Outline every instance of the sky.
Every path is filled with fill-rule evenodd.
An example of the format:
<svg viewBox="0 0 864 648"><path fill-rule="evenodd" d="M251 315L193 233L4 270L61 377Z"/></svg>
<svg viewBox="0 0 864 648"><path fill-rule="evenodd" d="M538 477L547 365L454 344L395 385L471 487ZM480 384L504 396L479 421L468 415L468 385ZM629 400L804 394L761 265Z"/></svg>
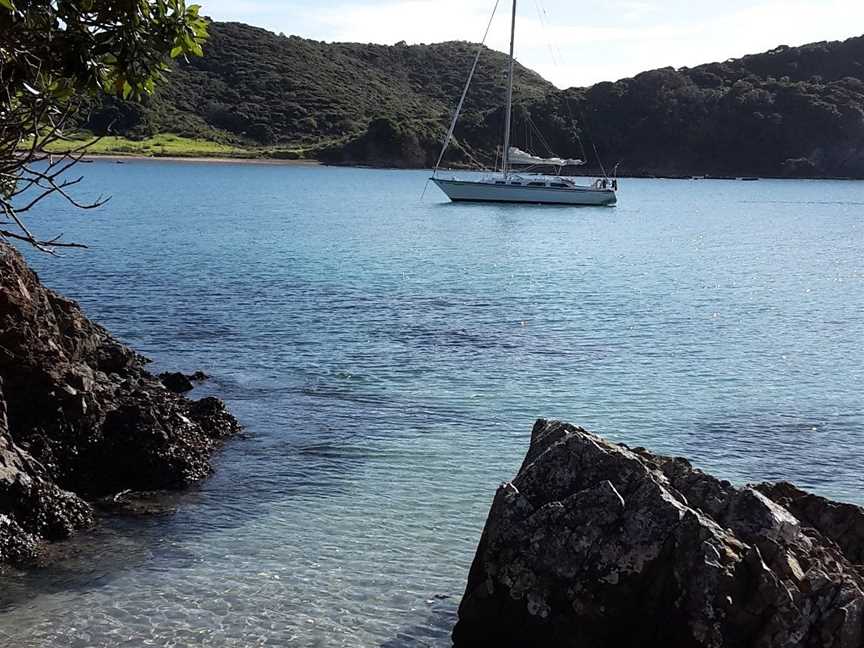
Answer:
<svg viewBox="0 0 864 648"><path fill-rule="evenodd" d="M864 0L689 0L518 0L516 59L562 88L624 78L645 70L668 66L691 66L769 50L779 45L795 45L824 40L836 40L864 34ZM278 32L326 41L433 43L449 40L480 41L496 0L227 0L201 0L203 13L216 20L244 22ZM508 47L511 0L501 0L486 45L505 52Z"/></svg>

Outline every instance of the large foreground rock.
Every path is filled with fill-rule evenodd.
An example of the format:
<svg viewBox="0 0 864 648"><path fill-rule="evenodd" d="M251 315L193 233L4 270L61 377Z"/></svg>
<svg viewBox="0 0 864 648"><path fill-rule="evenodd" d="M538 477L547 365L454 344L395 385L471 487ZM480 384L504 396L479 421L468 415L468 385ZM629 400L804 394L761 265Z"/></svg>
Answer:
<svg viewBox="0 0 864 648"><path fill-rule="evenodd" d="M859 507L837 504L783 484L738 488L693 468L686 460L668 458L614 444L568 424L539 420L535 426L528 454L516 478L497 491L470 574L454 635L454 646L613 648L861 648L864 644L864 511Z"/></svg>
<svg viewBox="0 0 864 648"><path fill-rule="evenodd" d="M126 490L148 491L183 487L210 474L209 456L222 440L240 428L218 399L189 401L165 388L160 380L145 371L146 360L115 340L105 329L89 321L75 303L45 288L14 248L0 242L0 563L21 562L35 557L40 541L61 539L93 522L92 500Z"/></svg>

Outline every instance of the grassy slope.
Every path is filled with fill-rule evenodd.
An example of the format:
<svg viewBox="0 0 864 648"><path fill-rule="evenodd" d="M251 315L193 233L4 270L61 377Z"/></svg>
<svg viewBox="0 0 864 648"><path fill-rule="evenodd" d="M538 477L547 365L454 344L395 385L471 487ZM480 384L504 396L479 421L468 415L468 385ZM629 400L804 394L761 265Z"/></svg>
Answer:
<svg viewBox="0 0 864 648"><path fill-rule="evenodd" d="M89 143L87 153L91 155L119 155L165 157L257 157L257 152L251 149L197 138L182 137L172 134L161 134L141 140L134 140L118 136L90 137L83 137L74 144L78 146ZM49 152L61 152L70 148L66 142L56 142L47 148Z"/></svg>

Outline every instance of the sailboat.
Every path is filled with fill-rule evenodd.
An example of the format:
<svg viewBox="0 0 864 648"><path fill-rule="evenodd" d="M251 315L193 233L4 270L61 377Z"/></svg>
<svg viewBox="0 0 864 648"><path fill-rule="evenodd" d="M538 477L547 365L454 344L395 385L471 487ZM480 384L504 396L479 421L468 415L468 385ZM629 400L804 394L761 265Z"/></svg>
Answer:
<svg viewBox="0 0 864 648"><path fill-rule="evenodd" d="M511 145L512 106L514 78L514 56L517 0L513 0L512 9L509 59L502 166L501 171L482 176L460 177L453 175L447 178L439 176L439 168L452 137L482 50L482 44L478 51L431 179L453 202L496 202L588 206L614 206L617 202L617 179L601 178L588 185L577 184L571 177L560 175L565 167L583 165L584 161L576 159L564 159L556 157L544 158L527 153ZM553 166L557 173L550 175L514 171L514 166Z"/></svg>

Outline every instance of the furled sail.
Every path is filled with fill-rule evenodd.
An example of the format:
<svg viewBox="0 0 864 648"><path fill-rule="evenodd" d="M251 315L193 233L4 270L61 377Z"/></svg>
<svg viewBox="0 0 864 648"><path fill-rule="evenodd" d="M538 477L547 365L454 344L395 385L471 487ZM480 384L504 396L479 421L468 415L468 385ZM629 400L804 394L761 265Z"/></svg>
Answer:
<svg viewBox="0 0 864 648"><path fill-rule="evenodd" d="M568 166L581 166L586 163L579 159L564 159L555 157L547 158L543 158L533 155L515 147L509 147L509 153L508 160L511 165L546 165L559 167Z"/></svg>

